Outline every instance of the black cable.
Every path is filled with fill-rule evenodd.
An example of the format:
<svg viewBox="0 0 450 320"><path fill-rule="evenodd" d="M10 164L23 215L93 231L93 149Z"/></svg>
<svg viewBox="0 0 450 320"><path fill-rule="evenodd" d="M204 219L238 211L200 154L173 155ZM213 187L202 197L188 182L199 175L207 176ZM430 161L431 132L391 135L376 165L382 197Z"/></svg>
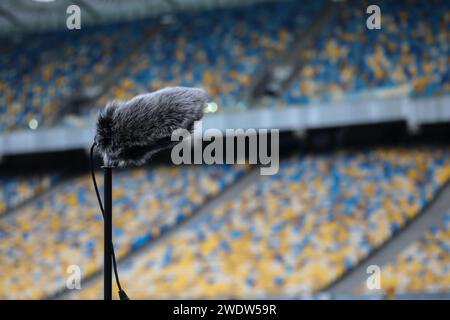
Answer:
<svg viewBox="0 0 450 320"><path fill-rule="evenodd" d="M94 149L96 145L94 141L91 147L90 152L90 164L91 174L99 206L101 210L103 218L104 218L104 210L102 202L98 188L95 176L94 167L93 155ZM113 243L111 243L112 251L113 268L117 286L119 290L119 296L120 300L129 300L129 298L121 286L118 272L117 267Z"/></svg>

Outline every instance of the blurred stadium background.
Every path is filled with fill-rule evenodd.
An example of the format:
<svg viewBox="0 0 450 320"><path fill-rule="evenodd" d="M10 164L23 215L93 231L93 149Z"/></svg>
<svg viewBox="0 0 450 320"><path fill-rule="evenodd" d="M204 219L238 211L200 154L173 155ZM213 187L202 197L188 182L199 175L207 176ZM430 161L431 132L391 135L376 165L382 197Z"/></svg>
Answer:
<svg viewBox="0 0 450 320"><path fill-rule="evenodd" d="M219 165L172 166L167 153L163 153L147 166L118 172L114 179L114 238L122 282L131 299L180 298L312 298L316 299L450 298L450 127L450 47L450 2L445 0L413 1L346 1L154 0L60 0L56 1L8 0L0 2L0 299L102 299L102 221L88 172L87 150L92 140L96 113L109 99L128 99L139 93L175 85L204 87L212 97L204 122L204 128L281 128L281 163L278 175L261 177L257 166ZM74 264L82 268L82 290L66 290L67 267ZM73 3L81 7L81 30L66 29L66 8ZM366 7L376 3L381 9L381 30L366 29ZM381 290L370 290L366 287L367 267L374 264L381 268Z"/></svg>

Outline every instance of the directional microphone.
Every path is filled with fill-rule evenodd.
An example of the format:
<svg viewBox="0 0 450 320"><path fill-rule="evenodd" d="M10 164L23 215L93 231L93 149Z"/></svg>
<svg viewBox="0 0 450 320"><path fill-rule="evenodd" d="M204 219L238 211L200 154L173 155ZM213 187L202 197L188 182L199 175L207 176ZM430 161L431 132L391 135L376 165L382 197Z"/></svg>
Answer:
<svg viewBox="0 0 450 320"><path fill-rule="evenodd" d="M187 130L192 133L194 127L194 123L203 117L203 111L208 99L206 92L202 89L182 87L170 87L146 94L139 95L128 101L111 101L99 114L94 142L91 148L90 154L91 174L99 205L104 218L104 300L112 300L112 286L111 281L113 268L120 300L129 300L121 285L118 273L112 238L112 168L142 164L158 151L171 147L179 142L171 139L174 132L178 130ZM104 207L101 199L95 177L93 156L95 148L102 156L104 164Z"/></svg>
<svg viewBox="0 0 450 320"><path fill-rule="evenodd" d="M194 128L194 122L200 120L203 116L203 110L208 100L207 94L203 89L182 87L169 87L150 93L139 95L128 101L111 101L100 113L98 119L95 140L97 151L102 155L105 166L114 167L124 167L130 165L140 165L150 159L152 155L161 150L169 148L178 143L178 141L171 141L173 131L184 129L192 132Z"/></svg>

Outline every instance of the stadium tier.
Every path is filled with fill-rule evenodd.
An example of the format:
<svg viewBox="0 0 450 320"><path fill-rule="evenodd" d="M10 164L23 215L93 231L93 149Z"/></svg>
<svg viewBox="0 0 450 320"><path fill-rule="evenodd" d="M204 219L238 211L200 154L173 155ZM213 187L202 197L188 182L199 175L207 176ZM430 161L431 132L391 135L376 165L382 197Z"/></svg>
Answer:
<svg viewBox="0 0 450 320"><path fill-rule="evenodd" d="M3 276L0 281L0 299L29 298L42 298L64 288L67 267L72 264L77 264L82 268L84 277L100 270L102 263L102 247L103 231L102 220L89 174L61 185L51 193L24 207L13 215L7 215L0 220L0 272ZM208 198L218 193L237 178L245 169L240 166L200 166L167 168L159 167L153 170L137 169L116 174L114 181L114 242L118 259L135 250L188 217Z"/></svg>
<svg viewBox="0 0 450 320"><path fill-rule="evenodd" d="M326 154L301 155L282 161L279 174L264 178L247 189L239 198L225 202L195 225L180 230L162 243L143 251L120 266L122 283L135 299L200 298L286 297L316 292L325 288L395 234L431 200L438 190L450 177L450 148L411 147L407 148L380 148L363 152L343 151ZM102 286L99 278L98 281L70 294L72 298L101 298Z"/></svg>
<svg viewBox="0 0 450 320"><path fill-rule="evenodd" d="M27 35L17 44L11 44L0 59L0 131L27 128L31 119L36 119L40 126L54 125L56 112L68 103L68 97L111 80L113 86L90 104L103 107L109 99L127 99L137 94L172 85L198 86L206 88L219 107L219 111L245 109L248 92L259 70L293 47L299 36L321 13L326 1L281 1L259 3L233 8L175 14L163 24L155 18L112 25L84 28L77 33L55 32ZM312 47L306 49L306 58L300 70L286 90L275 100L270 99L260 102L267 107L307 104L311 102L339 100L345 98L360 98L365 96L420 95L434 95L450 92L448 34L450 19L450 5L448 1L378 1L382 11L383 29L367 31L365 10L368 1L348 1L315 36ZM125 64L124 69L111 77L112 68ZM19 67L11 67L16 61Z"/></svg>

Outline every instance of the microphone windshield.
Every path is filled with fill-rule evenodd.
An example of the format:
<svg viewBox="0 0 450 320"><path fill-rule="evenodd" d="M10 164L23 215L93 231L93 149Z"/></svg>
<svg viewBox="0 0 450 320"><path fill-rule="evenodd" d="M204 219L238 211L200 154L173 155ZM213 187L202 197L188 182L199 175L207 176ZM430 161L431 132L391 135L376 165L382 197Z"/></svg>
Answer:
<svg viewBox="0 0 450 320"><path fill-rule="evenodd" d="M116 167L123 167L129 165L138 165L142 164L158 151L169 148L178 143L178 141L171 141L172 134L175 130L184 129L192 132L194 128L194 122L200 120L203 116L203 110L208 100L207 94L203 89L182 87L169 87L150 93L139 95L128 101L111 101L99 114L97 124L95 140L98 152L102 155L105 166Z"/></svg>

